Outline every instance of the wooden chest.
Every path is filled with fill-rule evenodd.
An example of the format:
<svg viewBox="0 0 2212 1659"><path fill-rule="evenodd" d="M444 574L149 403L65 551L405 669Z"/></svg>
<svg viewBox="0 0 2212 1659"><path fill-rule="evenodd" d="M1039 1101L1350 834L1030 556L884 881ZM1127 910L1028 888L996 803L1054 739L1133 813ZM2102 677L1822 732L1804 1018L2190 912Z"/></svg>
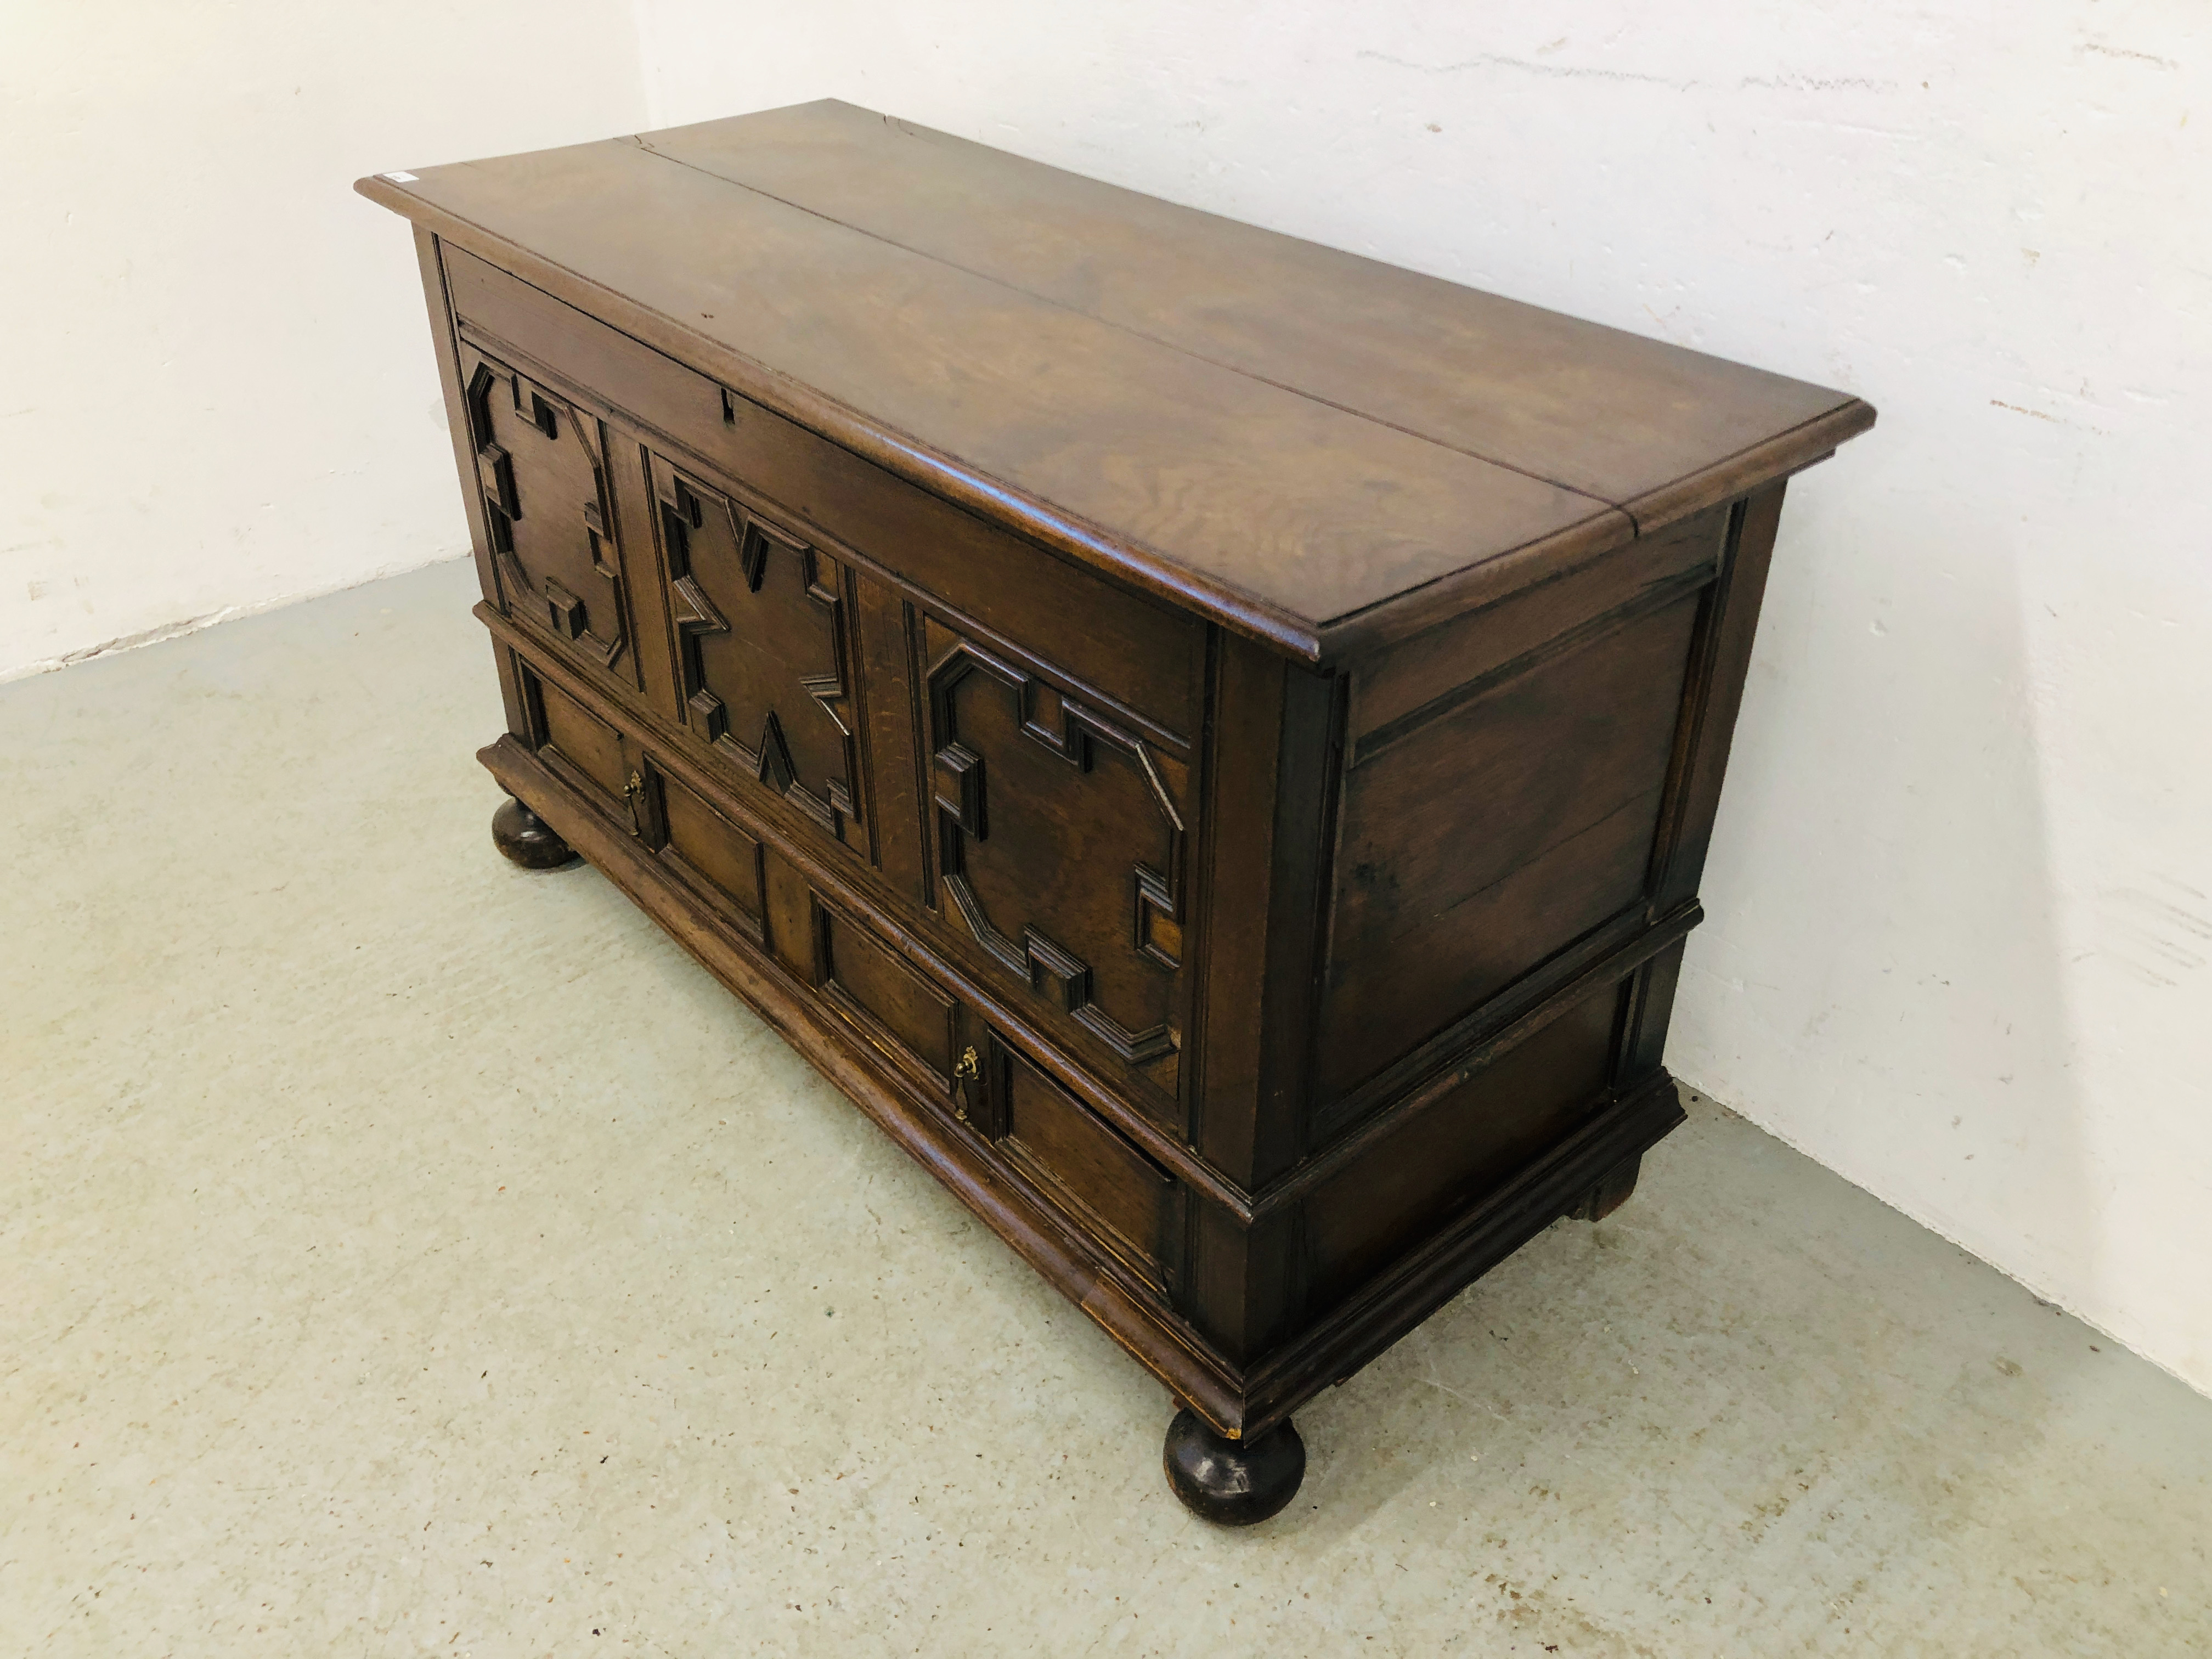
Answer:
<svg viewBox="0 0 2212 1659"><path fill-rule="evenodd" d="M508 726L481 758L512 794L501 843L524 861L588 858L1187 1403L1168 1446L1170 1480L1201 1514L1249 1521L1286 1502L1304 1462L1289 1418L1562 1213L1600 1214L1628 1193L1641 1153L1681 1120L1662 1051L1787 477L1873 422L1859 400L1124 191L842 104L821 103L605 143L362 179L361 192L413 220Z"/></svg>

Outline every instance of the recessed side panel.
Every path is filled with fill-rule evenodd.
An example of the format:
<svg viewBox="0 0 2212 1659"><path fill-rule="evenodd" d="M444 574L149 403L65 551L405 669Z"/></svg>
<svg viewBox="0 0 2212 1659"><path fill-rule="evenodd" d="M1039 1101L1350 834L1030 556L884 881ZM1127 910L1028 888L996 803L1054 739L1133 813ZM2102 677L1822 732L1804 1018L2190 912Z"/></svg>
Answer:
<svg viewBox="0 0 2212 1659"><path fill-rule="evenodd" d="M1476 1073L1411 1110L1313 1195L1304 1212L1310 1279L1308 1315L1318 1316L1405 1253L1414 1249L1521 1166L1563 1139L1608 1098L1607 1082L1622 1003L1621 987L1609 986L1584 1000Z"/></svg>
<svg viewBox="0 0 2212 1659"><path fill-rule="evenodd" d="M1723 505L1528 587L1496 604L1462 615L1375 653L1357 675L1349 726L1356 759L1371 755L1401 735L1550 656L1565 654L1587 640L1712 580L1720 565L1730 513Z"/></svg>
<svg viewBox="0 0 2212 1659"><path fill-rule="evenodd" d="M1377 748L1371 735L1345 776L1319 1055L1316 1104L1324 1108L1599 926L1643 902L1670 768L1703 588L1582 630L1557 653L1540 653Z"/></svg>

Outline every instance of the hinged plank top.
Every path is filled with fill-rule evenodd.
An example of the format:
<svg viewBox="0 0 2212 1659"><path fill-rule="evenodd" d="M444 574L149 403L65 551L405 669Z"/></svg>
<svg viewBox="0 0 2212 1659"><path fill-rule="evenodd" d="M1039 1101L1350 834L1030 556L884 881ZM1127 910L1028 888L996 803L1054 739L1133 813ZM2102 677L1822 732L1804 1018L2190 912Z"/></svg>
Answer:
<svg viewBox="0 0 2212 1659"><path fill-rule="evenodd" d="M1824 455L1875 419L1859 399L1149 198L841 103L825 101L641 136L361 180L361 192L920 483L1055 548L1310 660L1374 629L1401 635L1544 571L1597 553Z"/></svg>

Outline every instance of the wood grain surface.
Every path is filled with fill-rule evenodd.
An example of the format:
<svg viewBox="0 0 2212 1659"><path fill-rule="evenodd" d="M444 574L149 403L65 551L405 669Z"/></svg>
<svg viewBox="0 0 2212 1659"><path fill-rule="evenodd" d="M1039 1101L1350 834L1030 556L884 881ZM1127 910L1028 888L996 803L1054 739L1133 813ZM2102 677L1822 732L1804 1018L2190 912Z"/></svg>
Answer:
<svg viewBox="0 0 2212 1659"><path fill-rule="evenodd" d="M1129 192L842 104L824 102L647 135L360 180L362 193L893 471L1062 552L1310 660L1328 655L1329 632L1355 620L1401 632L1461 609L1462 575L1517 553L1597 555L1728 495L1747 464L1765 478L1815 460L1874 418L1856 398Z"/></svg>
<svg viewBox="0 0 2212 1659"><path fill-rule="evenodd" d="M494 842L533 868L576 853L601 868L1226 1440L1264 1436L1558 1216L1603 1217L1633 1190L1641 1155L1681 1119L1662 1054L1788 478L1873 419L1857 400L1156 201L840 105L820 105L362 184L414 221L508 730L482 757L508 791Z"/></svg>

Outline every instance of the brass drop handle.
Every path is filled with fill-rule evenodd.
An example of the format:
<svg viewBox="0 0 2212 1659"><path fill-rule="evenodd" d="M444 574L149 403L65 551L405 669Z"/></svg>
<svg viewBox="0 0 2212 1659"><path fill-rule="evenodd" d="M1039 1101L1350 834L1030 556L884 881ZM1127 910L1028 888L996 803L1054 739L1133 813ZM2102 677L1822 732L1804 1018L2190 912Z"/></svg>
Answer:
<svg viewBox="0 0 2212 1659"><path fill-rule="evenodd" d="M955 1105L955 1117L964 1123L968 1119L968 1104L973 1091L980 1083L980 1060L975 1048L969 1044L960 1056L953 1070L953 1075L959 1087Z"/></svg>
<svg viewBox="0 0 2212 1659"><path fill-rule="evenodd" d="M634 769L623 787L622 793L626 799L633 799L641 794L644 788L644 781L640 773Z"/></svg>

